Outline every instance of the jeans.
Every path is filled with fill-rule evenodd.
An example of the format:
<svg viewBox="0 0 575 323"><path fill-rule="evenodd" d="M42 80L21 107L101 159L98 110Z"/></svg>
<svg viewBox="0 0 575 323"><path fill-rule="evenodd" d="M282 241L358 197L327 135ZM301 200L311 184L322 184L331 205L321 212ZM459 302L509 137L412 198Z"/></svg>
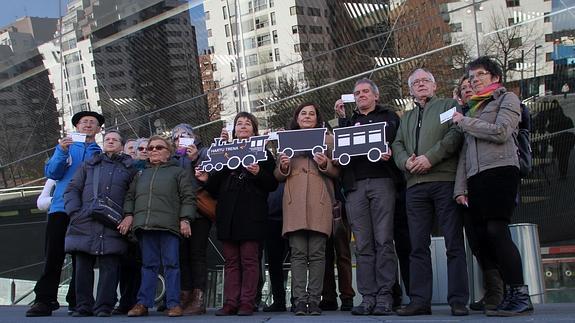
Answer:
<svg viewBox="0 0 575 323"><path fill-rule="evenodd" d="M167 308L172 308L180 304L180 279L179 256L179 237L175 234L167 231L153 230L139 230L138 237L142 254L142 279L138 295L138 302L149 308L153 307L156 290L159 269L161 264L163 268L166 287L166 304Z"/></svg>

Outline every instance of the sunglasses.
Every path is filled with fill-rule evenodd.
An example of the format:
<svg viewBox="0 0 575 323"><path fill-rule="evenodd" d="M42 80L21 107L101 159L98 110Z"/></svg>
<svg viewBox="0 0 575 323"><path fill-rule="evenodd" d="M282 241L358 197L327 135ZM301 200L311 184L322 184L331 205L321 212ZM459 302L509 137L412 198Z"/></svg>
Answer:
<svg viewBox="0 0 575 323"><path fill-rule="evenodd" d="M138 147L137 150L140 151L145 151L146 149L146 147Z"/></svg>
<svg viewBox="0 0 575 323"><path fill-rule="evenodd" d="M156 150L161 151L165 149L169 149L168 148L164 146L159 145L157 146L149 146L145 149L148 151L151 151Z"/></svg>

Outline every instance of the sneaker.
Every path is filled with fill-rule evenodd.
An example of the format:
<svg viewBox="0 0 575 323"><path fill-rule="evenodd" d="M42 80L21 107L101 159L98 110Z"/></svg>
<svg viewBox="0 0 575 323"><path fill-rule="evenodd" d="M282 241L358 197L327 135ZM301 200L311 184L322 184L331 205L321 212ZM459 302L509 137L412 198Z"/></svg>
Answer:
<svg viewBox="0 0 575 323"><path fill-rule="evenodd" d="M361 301L363 302L359 305L352 308L351 313L353 315L371 315L374 307L374 304L365 302L366 301Z"/></svg>
<svg viewBox="0 0 575 323"><path fill-rule="evenodd" d="M322 314L322 309L317 305L319 304L314 303L310 303L308 306L308 314L313 316L317 316Z"/></svg>
<svg viewBox="0 0 575 323"><path fill-rule="evenodd" d="M284 312L286 311L286 307L285 303L277 303L275 302L270 305L263 308L263 312Z"/></svg>
<svg viewBox="0 0 575 323"><path fill-rule="evenodd" d="M147 316L148 314L148 309L145 305L141 304L136 304L127 314L128 317L134 317Z"/></svg>
<svg viewBox="0 0 575 323"><path fill-rule="evenodd" d="M307 305L305 302L298 302L295 308L294 313L297 316L302 316L308 314Z"/></svg>
<svg viewBox="0 0 575 323"><path fill-rule="evenodd" d="M53 307L47 304L40 302L36 302L38 303L33 304L30 309L26 312L26 317L35 317L50 316L52 315Z"/></svg>
<svg viewBox="0 0 575 323"><path fill-rule="evenodd" d="M128 312L130 310L122 307L117 307L110 313L113 315L126 315Z"/></svg>
<svg viewBox="0 0 575 323"><path fill-rule="evenodd" d="M319 308L324 311L335 311L338 309L338 305L337 301L333 300L328 300L322 299L320 303L319 304Z"/></svg>
<svg viewBox="0 0 575 323"><path fill-rule="evenodd" d="M112 315L112 313L108 311L101 311L96 314L97 317L111 317Z"/></svg>

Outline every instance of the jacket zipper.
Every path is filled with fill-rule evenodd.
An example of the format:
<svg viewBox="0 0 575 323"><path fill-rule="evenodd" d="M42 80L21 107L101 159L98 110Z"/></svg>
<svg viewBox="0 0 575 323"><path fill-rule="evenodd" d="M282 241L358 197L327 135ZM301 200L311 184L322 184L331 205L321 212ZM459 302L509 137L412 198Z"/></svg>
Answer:
<svg viewBox="0 0 575 323"><path fill-rule="evenodd" d="M418 154L418 149L419 141L420 131L422 124L422 111L423 109L420 105L418 108L418 117L416 131L416 139L415 148L414 152L417 157Z"/></svg>
<svg viewBox="0 0 575 323"><path fill-rule="evenodd" d="M151 203L152 195L153 184L154 184L156 174L159 168L160 167L156 167L152 176L152 177L149 188L149 196L147 206L147 212L145 224L145 227L147 227L149 222L150 212Z"/></svg>

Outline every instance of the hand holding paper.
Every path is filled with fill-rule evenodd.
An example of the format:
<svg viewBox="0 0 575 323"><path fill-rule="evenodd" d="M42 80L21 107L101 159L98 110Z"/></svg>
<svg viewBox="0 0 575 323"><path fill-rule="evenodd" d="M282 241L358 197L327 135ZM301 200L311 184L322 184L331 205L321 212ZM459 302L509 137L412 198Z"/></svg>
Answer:
<svg viewBox="0 0 575 323"><path fill-rule="evenodd" d="M452 108L440 114L440 123L442 124L452 119L454 114L456 111L456 107L452 107Z"/></svg>

